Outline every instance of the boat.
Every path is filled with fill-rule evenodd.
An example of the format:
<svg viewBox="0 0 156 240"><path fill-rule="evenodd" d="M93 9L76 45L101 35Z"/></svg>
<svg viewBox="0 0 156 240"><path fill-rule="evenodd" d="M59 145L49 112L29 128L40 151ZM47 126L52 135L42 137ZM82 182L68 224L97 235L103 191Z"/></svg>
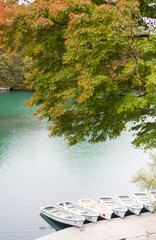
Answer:
<svg viewBox="0 0 156 240"><path fill-rule="evenodd" d="M61 202L56 205L62 208L78 214L79 214L85 218L85 220L87 220L93 222L97 222L97 221L99 214L95 211L91 209L81 205L74 203L70 201L64 201L66 202Z"/></svg>
<svg viewBox="0 0 156 240"><path fill-rule="evenodd" d="M156 203L156 190L153 190L149 192L150 195L155 203Z"/></svg>
<svg viewBox="0 0 156 240"><path fill-rule="evenodd" d="M152 197L146 193L142 192L137 192L133 194L134 196L140 204L142 204L144 208L151 212L154 212L155 211L155 207L156 207L154 204L154 201Z"/></svg>
<svg viewBox="0 0 156 240"><path fill-rule="evenodd" d="M118 195L117 197L116 195L117 201L118 199L121 203L122 204L126 206L130 212L135 213L133 214L139 215L143 207L143 205L139 203L138 202L137 200L128 195Z"/></svg>
<svg viewBox="0 0 156 240"><path fill-rule="evenodd" d="M81 205L86 207L89 208L90 208L95 211L98 212L99 216L105 219L110 220L113 212L111 209L99 203L98 203L91 199L80 199L82 200L78 200L78 201Z"/></svg>
<svg viewBox="0 0 156 240"><path fill-rule="evenodd" d="M113 198L108 196L104 196L106 197L100 197L99 200L101 204L103 204L108 207L111 208L114 214L122 218L124 218L125 215L128 210L126 206L121 204L122 203Z"/></svg>
<svg viewBox="0 0 156 240"><path fill-rule="evenodd" d="M82 227L84 223L85 219L84 217L80 215L58 207L58 206L51 205L49 206L45 206L40 208L41 212L41 213L50 218L58 222L59 222L70 225L78 227Z"/></svg>

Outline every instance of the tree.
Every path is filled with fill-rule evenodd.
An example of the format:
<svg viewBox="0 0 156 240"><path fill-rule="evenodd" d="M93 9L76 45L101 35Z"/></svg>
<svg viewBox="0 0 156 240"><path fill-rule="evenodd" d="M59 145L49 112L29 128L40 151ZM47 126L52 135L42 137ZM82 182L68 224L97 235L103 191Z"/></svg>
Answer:
<svg viewBox="0 0 156 240"><path fill-rule="evenodd" d="M20 57L20 55L16 53L12 54L11 55L6 52L0 48L0 87L4 87L16 89L26 88L26 86L24 82L25 78L24 75L25 75L24 73L27 67L27 61Z"/></svg>
<svg viewBox="0 0 156 240"><path fill-rule="evenodd" d="M140 0L140 5L139 9L140 7L140 12L143 17L146 17L156 19L156 5L155 1L151 0Z"/></svg>
<svg viewBox="0 0 156 240"><path fill-rule="evenodd" d="M0 21L1 43L12 51L16 49L31 57L34 61L33 72L31 80L31 86L37 90L29 102L29 106L37 105L41 107L35 112L40 115L39 119L46 118L51 122L50 130L52 136L62 136L69 141L69 146L80 141L88 141L92 143L104 141L108 138L113 139L120 135L123 130L126 129L126 123L130 121L135 123L132 129L137 131L136 138L133 142L136 147L142 147L147 148L156 147L156 128L154 120L156 108L156 82L155 78L156 70L155 58L156 52L156 36L154 33L150 35L146 25L141 23L142 16L141 13L145 12L145 3L139 5L139 1L131 0L105 1L102 5L100 1L80 0L50 0L46 1L42 0L37 0L27 4L19 5L17 1L7 1L1 0L1 14Z"/></svg>
<svg viewBox="0 0 156 240"><path fill-rule="evenodd" d="M151 161L147 163L145 167L143 167L134 174L132 179L132 183L136 183L138 187L142 190L151 190L156 189L156 152L154 152L150 154L150 157Z"/></svg>

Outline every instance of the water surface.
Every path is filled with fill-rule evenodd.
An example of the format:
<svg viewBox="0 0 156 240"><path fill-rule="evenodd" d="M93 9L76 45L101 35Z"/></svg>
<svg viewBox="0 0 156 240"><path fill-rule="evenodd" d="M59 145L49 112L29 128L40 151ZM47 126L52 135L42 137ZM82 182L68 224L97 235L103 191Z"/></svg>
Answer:
<svg viewBox="0 0 156 240"><path fill-rule="evenodd" d="M15 240L19 239L26 240L31 240L53 232L63 228L63 226L41 216L39 210L40 206L52 204L65 200L69 200L76 201L81 198L92 198L96 201L99 196L108 195L114 196L121 193L130 194L136 190L136 186L129 182L133 173L144 164L147 159L147 155L140 150L134 149L130 143L133 138L132 134L127 131L123 133L121 137L113 141L108 141L93 145L86 143L81 143L69 148L64 140L60 138L49 139L46 121L38 122L36 118L31 114L33 110L28 108L23 102L32 96L33 92L9 92L5 93L0 93L0 240Z"/></svg>

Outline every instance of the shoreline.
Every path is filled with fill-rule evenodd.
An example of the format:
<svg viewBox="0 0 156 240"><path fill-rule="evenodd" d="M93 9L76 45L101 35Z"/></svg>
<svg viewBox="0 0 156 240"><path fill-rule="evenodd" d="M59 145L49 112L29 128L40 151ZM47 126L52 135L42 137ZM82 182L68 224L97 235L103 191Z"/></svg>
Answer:
<svg viewBox="0 0 156 240"><path fill-rule="evenodd" d="M35 90L27 88L16 88L8 87L10 88L4 87L0 87L0 92L9 92L20 91L18 92L25 91L31 91L35 92Z"/></svg>

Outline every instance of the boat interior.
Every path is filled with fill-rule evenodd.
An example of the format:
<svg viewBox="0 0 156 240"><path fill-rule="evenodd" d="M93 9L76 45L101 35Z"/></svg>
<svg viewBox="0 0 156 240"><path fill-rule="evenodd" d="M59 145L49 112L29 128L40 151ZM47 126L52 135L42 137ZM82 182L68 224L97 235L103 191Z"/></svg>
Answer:
<svg viewBox="0 0 156 240"><path fill-rule="evenodd" d="M136 194L138 193L133 194L143 203L146 204L151 204L152 202L152 198L147 195L142 193L143 194L138 194L140 193Z"/></svg>
<svg viewBox="0 0 156 240"><path fill-rule="evenodd" d="M87 215L88 211L87 211L81 206L75 204L75 206L73 203L69 202L65 202L65 206L64 203L60 203L59 205L63 207L66 206L66 207L69 211L73 211L73 212L85 214L86 213Z"/></svg>
<svg viewBox="0 0 156 240"><path fill-rule="evenodd" d="M58 209L52 206L48 207L45 207L44 210L47 211L47 212L59 217L72 218L72 213L71 216L68 212L64 211L60 210L62 209Z"/></svg>
<svg viewBox="0 0 156 240"><path fill-rule="evenodd" d="M110 207L119 207L121 204L113 199L111 198L101 198L99 199L103 200L104 204L105 203Z"/></svg>

